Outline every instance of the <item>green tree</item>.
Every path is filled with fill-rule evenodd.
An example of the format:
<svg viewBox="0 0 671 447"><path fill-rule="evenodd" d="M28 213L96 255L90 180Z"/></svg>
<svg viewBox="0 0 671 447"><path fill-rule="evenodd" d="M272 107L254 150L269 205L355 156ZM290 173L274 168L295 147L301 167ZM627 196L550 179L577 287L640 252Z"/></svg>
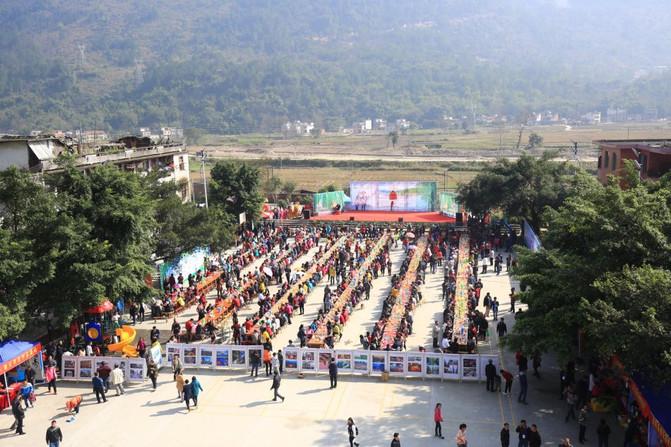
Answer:
<svg viewBox="0 0 671 447"><path fill-rule="evenodd" d="M26 297L39 279L32 276L34 259L28 241L14 241L10 233L0 227L0 339L6 339L17 335L26 327Z"/></svg>
<svg viewBox="0 0 671 447"><path fill-rule="evenodd" d="M176 191L182 190L182 185L169 182L161 182L158 175L151 179L155 172L147 176L151 196L154 201L156 226L152 234L153 246L152 250L155 259L166 260L190 251L199 246L208 245L213 252L217 252L231 245L233 238L230 220L223 213L218 207L205 208L196 206L190 203L183 203Z"/></svg>
<svg viewBox="0 0 671 447"><path fill-rule="evenodd" d="M292 195L295 190L297 186L297 183L292 181L287 180L283 182L281 188L281 192L286 195L287 200L290 200Z"/></svg>
<svg viewBox="0 0 671 447"><path fill-rule="evenodd" d="M545 153L540 158L524 155L514 162L506 159L501 159L494 163L489 164L468 184L458 185L459 202L477 216L483 216L492 211L501 210L509 219L527 219L536 232L540 230L543 213L546 207L556 208L578 187L584 184L580 179L569 175L570 167L564 162L555 162L556 153Z"/></svg>
<svg viewBox="0 0 671 447"><path fill-rule="evenodd" d="M668 284L671 267L671 229L670 190L643 183L631 189L621 190L613 177L606 187L600 186L595 179L577 175L584 184L557 209L549 209L546 215L548 231L542 234L543 249L535 253L521 248L517 275L526 291L519 294L520 301L528 304L528 310L520 315L513 329L503 340L504 345L515 350L555 352L561 360L569 360L580 329L586 334L585 347L602 356L620 355L629 371L640 371L653 378L671 380L671 343L668 337L668 318L671 306ZM631 352L633 347L641 351L641 355Z"/></svg>
<svg viewBox="0 0 671 447"><path fill-rule="evenodd" d="M239 214L245 212L249 221L260 216L264 198L260 192L261 180L261 175L258 168L245 164L238 166L230 162L218 162L211 171L210 194L212 204L221 208L225 214L229 215L236 221Z"/></svg>
<svg viewBox="0 0 671 447"><path fill-rule="evenodd" d="M528 140L527 148L534 148L539 147L543 145L543 137L534 132L533 132L529 135Z"/></svg>
<svg viewBox="0 0 671 447"><path fill-rule="evenodd" d="M263 184L263 190L266 197L272 197L273 202L276 203L277 201L277 193L280 189L282 185L282 181L277 177L274 176L267 179Z"/></svg>

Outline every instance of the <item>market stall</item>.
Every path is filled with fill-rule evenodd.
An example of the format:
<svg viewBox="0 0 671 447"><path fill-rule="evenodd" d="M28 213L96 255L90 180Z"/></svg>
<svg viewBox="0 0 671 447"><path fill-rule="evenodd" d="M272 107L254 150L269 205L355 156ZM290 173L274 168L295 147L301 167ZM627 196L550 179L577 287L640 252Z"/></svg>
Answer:
<svg viewBox="0 0 671 447"><path fill-rule="evenodd" d="M37 355L40 369L42 368L41 349L41 344L37 342L11 341L5 341L0 344L0 373L3 377L5 386L0 392L0 410L11 405L11 401L21 385L17 382L11 385L9 383L7 373L14 370L18 373L23 373L20 370L25 363ZM23 376L16 375L17 379Z"/></svg>

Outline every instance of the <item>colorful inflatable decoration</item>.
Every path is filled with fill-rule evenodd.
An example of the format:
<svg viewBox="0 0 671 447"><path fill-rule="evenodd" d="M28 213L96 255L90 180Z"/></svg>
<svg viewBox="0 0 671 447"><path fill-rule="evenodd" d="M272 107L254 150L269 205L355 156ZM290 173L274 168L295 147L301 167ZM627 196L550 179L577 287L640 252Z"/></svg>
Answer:
<svg viewBox="0 0 671 447"><path fill-rule="evenodd" d="M100 324L96 323L94 320L86 324L86 337L87 341L96 342L102 342L102 332Z"/></svg>

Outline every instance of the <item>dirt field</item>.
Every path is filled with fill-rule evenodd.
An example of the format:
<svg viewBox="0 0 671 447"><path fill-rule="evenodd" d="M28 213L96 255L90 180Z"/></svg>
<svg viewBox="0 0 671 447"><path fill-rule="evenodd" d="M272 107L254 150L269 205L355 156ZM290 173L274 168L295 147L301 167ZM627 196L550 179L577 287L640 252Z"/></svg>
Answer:
<svg viewBox="0 0 671 447"><path fill-rule="evenodd" d="M539 155L546 150L559 150L561 159L573 160L572 144L577 141L579 149L578 156L581 167L596 168L597 148L592 142L596 140L671 138L671 130L664 121L653 123L609 124L573 128L562 126L526 127L523 132L520 149L516 149L519 132L519 126L480 127L470 134L455 130L450 131L437 129L412 131L400 136L395 148L385 133L360 135L324 134L318 138L308 137L287 138L281 135L206 136L199 146L189 146L190 153L206 149L211 163L221 160L252 161L264 172L264 178L275 176L284 181L297 182L297 188L314 191L331 184L343 189L351 180L419 180L436 181L439 188L455 189L458 182L469 182L477 172L472 164L502 157L514 159L525 153ZM523 149L532 131L543 137L543 147L527 150ZM192 163L194 181L199 181L200 163ZM357 166L357 161L364 162L376 161L374 167ZM321 167L309 167L313 160L324 160ZM292 166L287 166L286 160L294 161ZM286 161L284 165L277 160Z"/></svg>

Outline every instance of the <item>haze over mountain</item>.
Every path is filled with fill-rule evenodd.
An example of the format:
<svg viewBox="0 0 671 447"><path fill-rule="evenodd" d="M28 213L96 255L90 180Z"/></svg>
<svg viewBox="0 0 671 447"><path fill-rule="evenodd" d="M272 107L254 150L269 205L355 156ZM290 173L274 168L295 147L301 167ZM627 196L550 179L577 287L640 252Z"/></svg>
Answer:
<svg viewBox="0 0 671 447"><path fill-rule="evenodd" d="M554 110L567 117L615 106L638 112L656 108L659 117L671 114L671 77L665 68L671 65L671 8L663 1L498 0L470 1L402 0L318 1L298 0L144 0L138 3L119 0L11 0L0 3L0 132L98 127L114 132L136 132L139 126L175 125L201 128L213 132L277 131L286 120L309 120L330 131L364 118L406 118L431 128L443 126L443 116L501 113L514 120L529 111Z"/></svg>

